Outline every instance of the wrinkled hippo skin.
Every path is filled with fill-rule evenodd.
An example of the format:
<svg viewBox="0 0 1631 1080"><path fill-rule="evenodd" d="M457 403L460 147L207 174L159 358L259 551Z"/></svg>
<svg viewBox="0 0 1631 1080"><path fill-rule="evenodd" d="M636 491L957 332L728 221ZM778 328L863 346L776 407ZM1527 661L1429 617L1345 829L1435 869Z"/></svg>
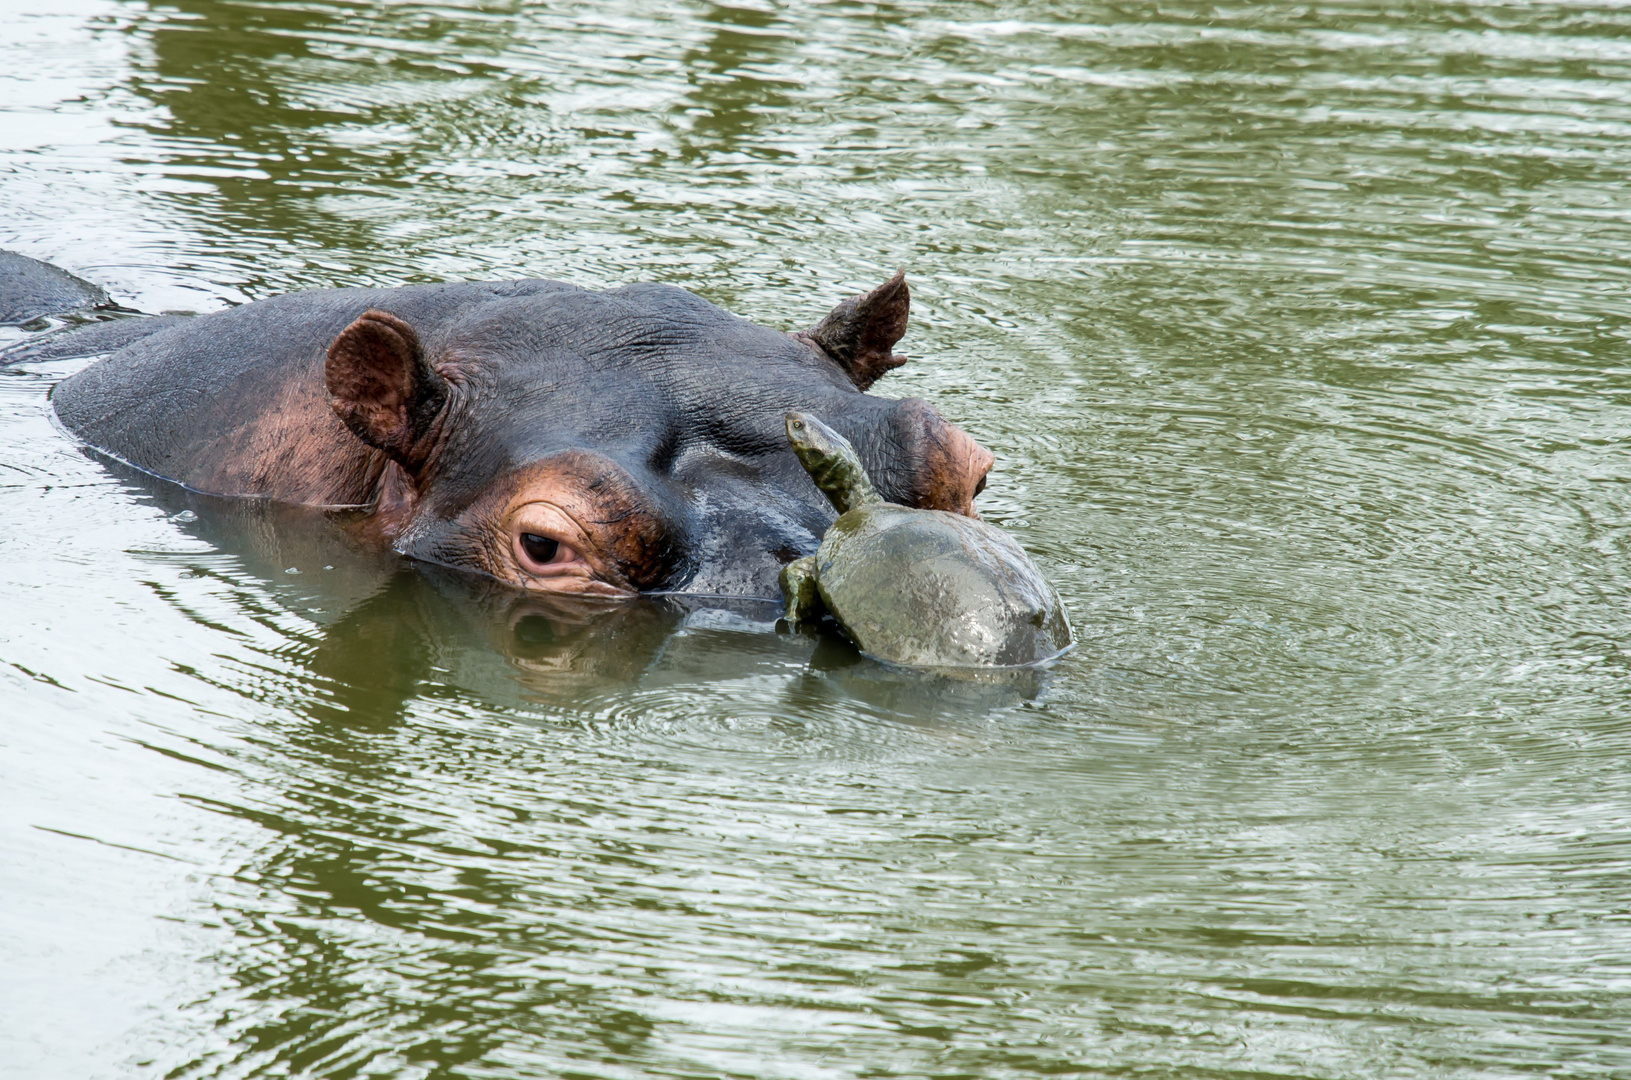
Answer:
<svg viewBox="0 0 1631 1080"><path fill-rule="evenodd" d="M48 315L55 315L107 304L109 299L101 289L52 265L10 251L0 251L0 326L21 325Z"/></svg>
<svg viewBox="0 0 1631 1080"><path fill-rule="evenodd" d="M874 397L865 388L904 359L890 351L906 327L909 291L899 275L875 291L845 301L811 330L789 334L755 325L676 287L642 283L599 293L544 280L311 291L271 299L161 327L57 386L52 399L63 423L93 448L194 491L348 510L360 527L406 555L544 593L607 596L656 591L775 597L780 566L815 549L834 513L786 444L783 415L791 408L816 414L853 441L881 493L895 503L970 514L992 456L922 400Z"/></svg>

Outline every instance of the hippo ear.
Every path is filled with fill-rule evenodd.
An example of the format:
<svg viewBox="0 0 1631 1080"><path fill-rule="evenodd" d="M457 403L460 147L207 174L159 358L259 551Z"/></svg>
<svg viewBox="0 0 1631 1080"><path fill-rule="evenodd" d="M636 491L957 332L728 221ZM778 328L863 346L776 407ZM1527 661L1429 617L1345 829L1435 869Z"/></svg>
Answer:
<svg viewBox="0 0 1631 1080"><path fill-rule="evenodd" d="M426 362L416 332L408 323L386 312L370 309L345 329L330 347L324 373L333 411L359 439L385 452L413 473L423 465L430 450L429 434L448 397L448 383Z"/></svg>
<svg viewBox="0 0 1631 1080"><path fill-rule="evenodd" d="M910 295L903 271L898 271L889 281L871 292L851 297L841 302L818 324L798 336L817 344L840 365L859 389L866 390L882 375L905 362L907 357L893 354L892 347L904 335L908 321Z"/></svg>

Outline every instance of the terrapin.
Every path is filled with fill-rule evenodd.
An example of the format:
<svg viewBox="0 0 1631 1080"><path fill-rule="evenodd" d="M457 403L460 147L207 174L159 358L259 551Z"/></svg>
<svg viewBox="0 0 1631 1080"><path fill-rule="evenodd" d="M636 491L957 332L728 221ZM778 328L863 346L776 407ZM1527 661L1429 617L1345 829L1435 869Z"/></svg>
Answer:
<svg viewBox="0 0 1631 1080"><path fill-rule="evenodd" d="M849 441L808 413L786 413L787 439L804 467L840 514L824 535L817 552L786 565L780 578L790 624L814 622L825 609L863 653L892 663L925 668L1021 667L1047 661L1072 646L1072 632L1059 597L1018 543L1002 531L973 517L888 503L878 494Z"/></svg>

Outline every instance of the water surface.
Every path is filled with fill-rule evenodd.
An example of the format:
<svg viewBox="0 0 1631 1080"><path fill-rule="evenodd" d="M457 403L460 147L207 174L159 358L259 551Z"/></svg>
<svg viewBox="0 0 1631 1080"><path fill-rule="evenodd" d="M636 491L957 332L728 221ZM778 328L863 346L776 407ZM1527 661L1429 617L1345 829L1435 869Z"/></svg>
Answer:
<svg viewBox="0 0 1631 1080"><path fill-rule="evenodd" d="M1614 4L789 3L0 2L0 245L68 266L138 311L203 311L301 288L540 275L594 288L647 279L680 285L768 326L797 328L903 265L915 287L909 364L876 390L928 398L998 455L981 510L1022 540L1065 594L1082 642L1037 693L893 678L828 642L774 635L764 612L650 601L595 620L354 548L309 515L188 501L90 459L51 422L47 390L83 361L11 367L0 381L0 1074L22 1077L1031 1077L1040 1075L1594 1077L1631 1076L1631 363L1631 12Z"/></svg>

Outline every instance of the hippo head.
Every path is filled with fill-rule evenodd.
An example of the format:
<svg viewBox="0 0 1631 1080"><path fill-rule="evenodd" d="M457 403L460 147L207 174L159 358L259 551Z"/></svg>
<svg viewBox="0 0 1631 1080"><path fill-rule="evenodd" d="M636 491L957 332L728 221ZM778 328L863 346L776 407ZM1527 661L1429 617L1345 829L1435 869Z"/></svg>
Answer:
<svg viewBox="0 0 1631 1080"><path fill-rule="evenodd" d="M815 549L834 512L787 444L783 418L790 408L814 414L850 439L884 499L971 515L992 455L921 399L886 399L864 393L878 377L905 360L890 351L905 331L910 293L900 274L877 290L845 301L811 330L786 335L737 318L682 289L645 283L599 293L561 286L547 295L496 296L432 320L377 305L347 325L328 349L324 374L331 408L353 435L384 456L376 504L396 549L416 558L482 573L521 588L551 593L615 596L662 591L773 597L781 566Z"/></svg>

